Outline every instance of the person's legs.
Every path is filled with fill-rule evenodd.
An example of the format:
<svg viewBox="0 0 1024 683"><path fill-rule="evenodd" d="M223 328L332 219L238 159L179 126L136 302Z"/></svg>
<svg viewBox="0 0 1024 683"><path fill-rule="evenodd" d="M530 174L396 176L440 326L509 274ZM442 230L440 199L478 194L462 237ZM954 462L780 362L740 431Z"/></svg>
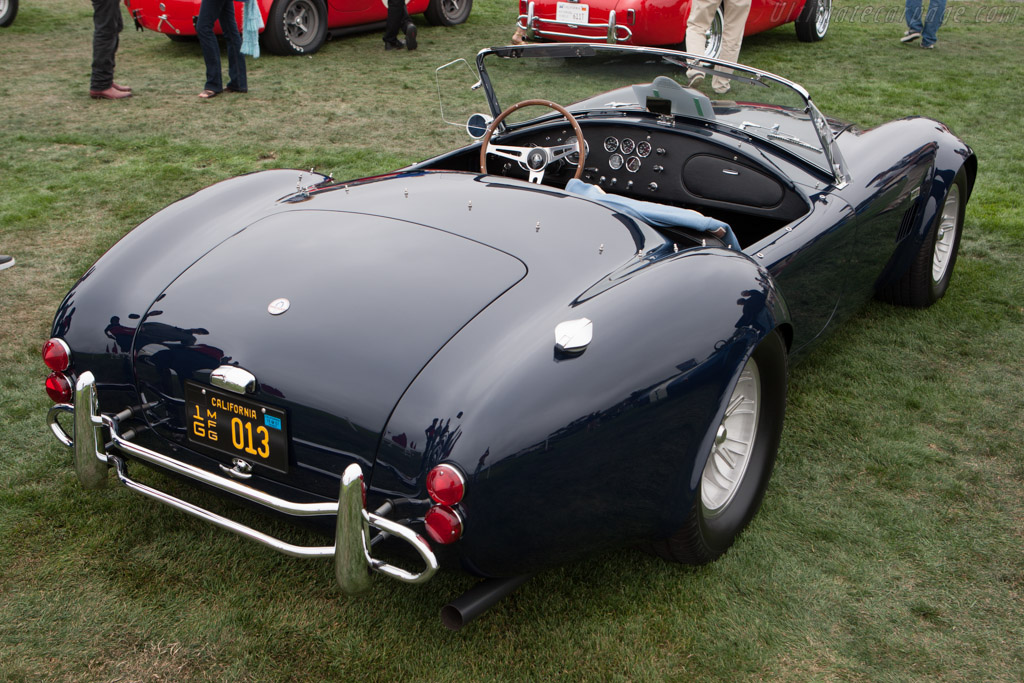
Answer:
<svg viewBox="0 0 1024 683"><path fill-rule="evenodd" d="M921 33L923 29L922 18L922 0L906 0L905 7L905 20L910 33Z"/></svg>
<svg viewBox="0 0 1024 683"><path fill-rule="evenodd" d="M685 35L685 48L688 53L703 55L706 48L706 33L710 27L718 5L715 0L693 0L690 7ZM692 82L695 77L703 78L703 72L691 69L687 71L687 76Z"/></svg>
<svg viewBox="0 0 1024 683"><path fill-rule="evenodd" d="M247 92L247 77L245 60L241 52L242 38L238 28L235 14L234 1L224 2L219 19L224 38L226 43L229 68L229 78L228 89L240 92Z"/></svg>
<svg viewBox="0 0 1024 683"><path fill-rule="evenodd" d="M937 43L937 32L943 21L947 0L930 0L927 12L924 19L921 43L922 47L928 47Z"/></svg>
<svg viewBox="0 0 1024 683"><path fill-rule="evenodd" d="M217 93L223 91L221 68L220 48L214 30L214 25L219 17L224 4L230 4L232 0L206 0L202 0L196 24L197 37L203 54L206 70L206 81L204 89Z"/></svg>
<svg viewBox="0 0 1024 683"><path fill-rule="evenodd" d="M123 25L119 0L93 0L94 18L93 57L91 70L90 91L103 91L108 89L112 86L115 63L115 56L119 40L119 33Z"/></svg>
<svg viewBox="0 0 1024 683"><path fill-rule="evenodd" d="M385 31L383 39L386 45L399 45L398 35L399 31L404 28L405 24L404 20L408 17L404 0L388 0L387 4L388 8Z"/></svg>
<svg viewBox="0 0 1024 683"><path fill-rule="evenodd" d="M724 12L724 21L722 45L719 57L725 61L738 62L746 21L750 11L751 0L726 0L723 6ZM713 91L720 93L727 92L730 88L729 79L716 76L712 80Z"/></svg>

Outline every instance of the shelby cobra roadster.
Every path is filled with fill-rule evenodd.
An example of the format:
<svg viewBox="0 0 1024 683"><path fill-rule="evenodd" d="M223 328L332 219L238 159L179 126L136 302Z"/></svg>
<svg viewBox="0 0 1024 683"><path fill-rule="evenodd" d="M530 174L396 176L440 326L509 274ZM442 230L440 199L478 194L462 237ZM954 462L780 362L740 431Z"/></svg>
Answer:
<svg viewBox="0 0 1024 683"><path fill-rule="evenodd" d="M442 565L486 579L441 610L448 626L460 626L538 569L610 547L638 544L671 561L702 564L723 555L760 507L782 431L789 364L870 297L922 308L943 296L952 275L977 161L971 149L939 122L909 117L868 130L821 115L803 87L764 72L670 50L600 44L549 44L491 48L437 70L444 119L465 108L469 145L385 175L341 182L313 172L269 170L220 182L162 210L121 239L78 280L61 304L44 350L52 432L73 451L77 476L87 488L115 479L146 496L293 556L331 557L344 592L362 592L377 572L403 582L426 583ZM333 540L319 547L293 544L138 480L137 463L165 471L224 496L324 528ZM729 100L707 93L712 73L730 79Z"/></svg>

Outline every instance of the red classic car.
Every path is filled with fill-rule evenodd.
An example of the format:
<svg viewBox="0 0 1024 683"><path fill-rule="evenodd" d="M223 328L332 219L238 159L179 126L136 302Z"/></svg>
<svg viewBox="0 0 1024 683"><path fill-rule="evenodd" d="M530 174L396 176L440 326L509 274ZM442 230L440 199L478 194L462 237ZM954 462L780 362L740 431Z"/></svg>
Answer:
<svg viewBox="0 0 1024 683"><path fill-rule="evenodd" d="M526 0L519 0L518 33L527 40L548 40L566 42L604 42L648 46L670 45L683 47L690 0ZM832 0L753 0L743 35L752 35L786 23L795 22L797 35L802 42L815 42L825 37L830 21ZM708 33L706 55L716 58L719 54L722 41L723 16L719 7Z"/></svg>
<svg viewBox="0 0 1024 683"><path fill-rule="evenodd" d="M321 47L329 33L335 35L356 30L368 30L378 23L382 29L387 12L387 0L257 0L265 26L262 35L262 46L270 52L283 55L314 53ZM163 33L173 40L193 39L196 35L195 24L200 9L200 0L123 0L137 27ZM423 14L429 24L449 26L463 23L469 16L473 0L406 0L409 14ZM237 20L242 27L242 3L236 3Z"/></svg>

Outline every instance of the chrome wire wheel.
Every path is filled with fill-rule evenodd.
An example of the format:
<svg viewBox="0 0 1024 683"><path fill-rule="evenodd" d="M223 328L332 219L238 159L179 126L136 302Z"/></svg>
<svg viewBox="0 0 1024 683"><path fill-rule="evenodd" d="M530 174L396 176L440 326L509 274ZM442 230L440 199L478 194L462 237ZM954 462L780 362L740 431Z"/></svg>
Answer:
<svg viewBox="0 0 1024 683"><path fill-rule="evenodd" d="M708 29L705 33L705 47L704 56L714 58L718 58L721 52L723 43L724 21L724 16L721 6L716 11L711 23Z"/></svg>
<svg viewBox="0 0 1024 683"><path fill-rule="evenodd" d="M950 265L958 230L960 209L959 188L958 184L953 184L946 197L936 235L933 249L931 274L933 282L938 283L944 278Z"/></svg>
<svg viewBox="0 0 1024 683"><path fill-rule="evenodd" d="M823 38L826 34L830 23L832 4L831 0L817 0L818 5L815 26L816 35Z"/></svg>
<svg viewBox="0 0 1024 683"><path fill-rule="evenodd" d="M760 374L756 361L751 357L745 365L730 399L715 439L715 444L703 471L701 479L701 502L707 513L713 515L725 509L732 500L742 483L753 453L761 402L761 383Z"/></svg>

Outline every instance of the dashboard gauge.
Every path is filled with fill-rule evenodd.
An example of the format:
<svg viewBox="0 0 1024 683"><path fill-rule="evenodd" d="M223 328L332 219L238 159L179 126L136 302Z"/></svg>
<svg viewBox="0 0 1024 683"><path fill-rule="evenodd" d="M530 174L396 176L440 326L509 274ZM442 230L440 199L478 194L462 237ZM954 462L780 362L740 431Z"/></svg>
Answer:
<svg viewBox="0 0 1024 683"><path fill-rule="evenodd" d="M620 146L621 152L626 155L632 154L636 146L635 142L631 138L626 138L621 141Z"/></svg>
<svg viewBox="0 0 1024 683"><path fill-rule="evenodd" d="M618 139L612 136L608 136L604 141L604 147L605 151L610 153L614 152L618 149L619 145Z"/></svg>
<svg viewBox="0 0 1024 683"><path fill-rule="evenodd" d="M566 156L565 158L568 163L575 164L579 164L579 152L577 151ZM566 140L565 144L578 144L577 136L571 136ZM585 139L584 142L584 157L589 154L589 146Z"/></svg>
<svg viewBox="0 0 1024 683"><path fill-rule="evenodd" d="M652 147L650 143L646 141L640 141L636 147L636 152L639 157L645 158L652 152Z"/></svg>
<svg viewBox="0 0 1024 683"><path fill-rule="evenodd" d="M638 157L632 156L627 159L625 164L628 171L634 173L638 171L641 166L641 162Z"/></svg>
<svg viewBox="0 0 1024 683"><path fill-rule="evenodd" d="M612 170L617 170L621 168L624 161L623 157L620 154L616 153L609 158L608 163Z"/></svg>

